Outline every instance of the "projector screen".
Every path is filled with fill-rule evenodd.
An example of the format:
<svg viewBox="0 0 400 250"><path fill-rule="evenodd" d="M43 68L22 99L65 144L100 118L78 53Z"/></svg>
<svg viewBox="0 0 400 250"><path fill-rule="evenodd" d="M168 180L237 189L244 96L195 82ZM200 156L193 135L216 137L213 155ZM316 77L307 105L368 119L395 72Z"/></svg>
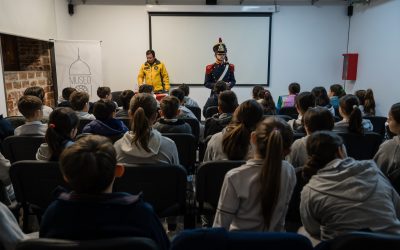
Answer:
<svg viewBox="0 0 400 250"><path fill-rule="evenodd" d="M227 47L229 62L235 65L236 86L261 84L269 85L271 22L271 13L153 13L149 12L150 38L150 48L155 50L157 59L165 63L170 79L171 84L185 83L189 84L202 85L204 81L206 65L214 63L215 59L212 48L218 41L220 36Z"/></svg>

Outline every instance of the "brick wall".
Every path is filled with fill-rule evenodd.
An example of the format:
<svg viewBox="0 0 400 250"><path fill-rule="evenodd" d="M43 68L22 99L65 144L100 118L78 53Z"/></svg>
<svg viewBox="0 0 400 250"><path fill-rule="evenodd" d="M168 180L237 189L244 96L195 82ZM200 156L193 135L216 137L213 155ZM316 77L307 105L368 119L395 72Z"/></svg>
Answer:
<svg viewBox="0 0 400 250"><path fill-rule="evenodd" d="M48 42L41 41L23 38L17 38L18 48L18 54L21 71L5 71L4 73L6 97L7 97L7 110L8 116L18 115L18 108L17 106L18 100L23 94L26 88L33 86L41 86L45 91L45 100L44 104L51 107L55 106L54 86L52 81L49 44Z"/></svg>

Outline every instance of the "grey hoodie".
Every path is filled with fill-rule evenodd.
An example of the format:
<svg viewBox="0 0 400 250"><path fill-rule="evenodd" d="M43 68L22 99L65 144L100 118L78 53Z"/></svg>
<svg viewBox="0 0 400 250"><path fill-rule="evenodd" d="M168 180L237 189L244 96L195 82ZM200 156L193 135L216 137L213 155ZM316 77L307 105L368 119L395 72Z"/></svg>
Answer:
<svg viewBox="0 0 400 250"><path fill-rule="evenodd" d="M117 161L120 163L141 164L150 163L161 163L179 165L179 161L178 152L175 143L170 139L161 135L156 129L152 129L150 135L149 142L148 146L151 152L148 152L139 145L132 143L133 137L133 133L130 131L124 134L124 136L114 144L117 154Z"/></svg>
<svg viewBox="0 0 400 250"><path fill-rule="evenodd" d="M386 176L391 176L397 172L400 171L400 136L395 136L393 139L385 141L385 142L381 144L378 151L374 157L374 159L378 166Z"/></svg>
<svg viewBox="0 0 400 250"><path fill-rule="evenodd" d="M346 232L367 229L376 232L380 232L396 234L400 234L400 199L397 193L383 174L372 160L364 161L357 161L351 158L344 159L335 159L329 163L310 179L309 183L303 188L301 195L300 213L303 224L306 230L313 236L320 236L322 240L328 240Z"/></svg>

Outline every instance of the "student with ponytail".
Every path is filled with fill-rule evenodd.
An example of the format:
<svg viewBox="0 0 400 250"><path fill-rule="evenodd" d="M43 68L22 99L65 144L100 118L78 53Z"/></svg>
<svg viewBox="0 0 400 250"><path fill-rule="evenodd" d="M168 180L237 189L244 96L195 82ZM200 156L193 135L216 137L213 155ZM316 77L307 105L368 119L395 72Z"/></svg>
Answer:
<svg viewBox="0 0 400 250"><path fill-rule="evenodd" d="M39 148L36 154L36 159L39 160L58 161L60 155L65 148L70 146L74 143L73 141L77 133L77 128L79 124L79 119L75 112L70 108L67 107L55 109L49 116L48 128L46 132L45 139L46 143L43 143Z"/></svg>
<svg viewBox="0 0 400 250"><path fill-rule="evenodd" d="M232 231L240 230L253 231L284 231L284 226L285 218L288 206L296 181L295 169L288 162L284 161L284 157L289 153L291 144L293 139L293 132L289 125L284 121L278 118L272 117L268 117L259 124L254 132L251 133L251 142L255 149L253 158L247 161L245 165L231 170L225 175L213 227L223 227Z"/></svg>
<svg viewBox="0 0 400 250"><path fill-rule="evenodd" d="M326 241L348 232L365 230L383 233L400 234L400 198L387 179L372 160L360 161L345 157L343 151L343 143L341 137L335 133L328 131L319 131L311 134L307 141L307 151L310 157L309 161L303 171L303 175L309 180L301 192L300 216L305 229L312 236Z"/></svg>
<svg viewBox="0 0 400 250"><path fill-rule="evenodd" d="M361 110L359 106L360 105L359 100L355 95L348 94L340 98L339 105L339 112L343 119L344 120L335 123L334 132L353 133L362 134L365 132L373 132L373 126L369 119L362 119L362 114Z"/></svg>
<svg viewBox="0 0 400 250"><path fill-rule="evenodd" d="M131 120L131 131L125 133L123 137L114 144L117 154L117 161L123 163L133 163L137 164L146 163L154 163L179 164L178 152L175 143L170 139L163 136L156 130L151 128L157 118L157 101L151 94L141 93L136 95L131 99L128 113Z"/></svg>
<svg viewBox="0 0 400 250"><path fill-rule="evenodd" d="M363 114L363 116L375 116L375 104L374 95L372 89L368 89L366 90L357 90L355 93L355 95L359 98L360 104L360 108Z"/></svg>
<svg viewBox="0 0 400 250"><path fill-rule="evenodd" d="M250 145L250 134L255 128L258 122L261 121L263 114L263 110L260 104L255 100L251 99L244 102L238 106L235 111L231 122L223 131L213 135L207 145L207 148L205 152L204 161L227 160L247 160L252 153Z"/></svg>

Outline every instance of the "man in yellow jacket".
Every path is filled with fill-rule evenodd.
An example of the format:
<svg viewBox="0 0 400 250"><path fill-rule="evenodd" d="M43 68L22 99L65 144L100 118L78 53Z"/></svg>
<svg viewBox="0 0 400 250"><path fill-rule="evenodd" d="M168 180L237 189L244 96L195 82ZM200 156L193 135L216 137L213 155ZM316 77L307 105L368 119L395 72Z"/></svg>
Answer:
<svg viewBox="0 0 400 250"><path fill-rule="evenodd" d="M154 92L157 93L168 92L170 88L169 79L168 73L164 64L155 58L155 54L154 50L147 50L146 55L147 60L141 67L138 76L138 86L145 84L152 85L154 88Z"/></svg>

